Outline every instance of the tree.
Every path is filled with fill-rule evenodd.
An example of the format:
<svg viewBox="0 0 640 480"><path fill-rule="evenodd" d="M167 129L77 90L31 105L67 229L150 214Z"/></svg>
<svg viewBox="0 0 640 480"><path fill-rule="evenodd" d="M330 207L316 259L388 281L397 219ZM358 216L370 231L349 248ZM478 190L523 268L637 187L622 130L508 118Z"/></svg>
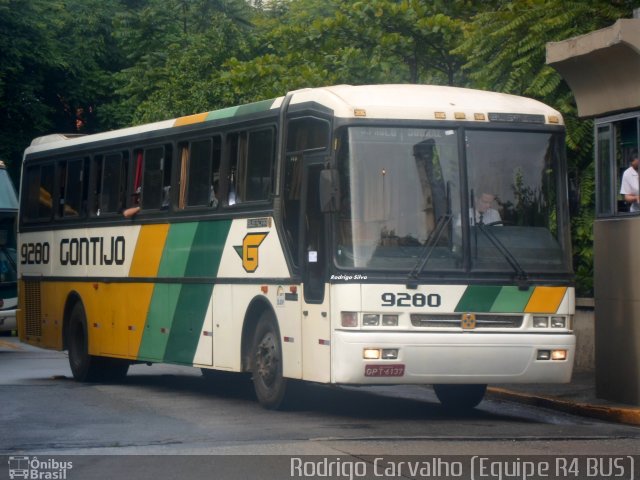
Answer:
<svg viewBox="0 0 640 480"><path fill-rule="evenodd" d="M118 124L139 123L169 118L210 108L210 95L206 94L210 78L230 55L241 55L246 51L251 38L251 21L252 11L243 0L142 0L133 7L125 10L115 17L115 35L127 59L127 66L116 74L116 93L114 101L104 109Z"/></svg>
<svg viewBox="0 0 640 480"><path fill-rule="evenodd" d="M256 57L246 61L233 58L226 63L227 71L221 73L215 81L222 98L232 103L257 100L280 95L295 88L344 83L356 84L373 83L418 83L463 84L465 79L459 74L465 57L450 52L462 39L464 22L478 10L477 2L465 1L369 0L329 0L322 2L314 0L278 1L269 15L257 22L260 49Z"/></svg>
<svg viewBox="0 0 640 480"><path fill-rule="evenodd" d="M15 0L0 0L0 157L8 162L13 179L18 179L22 152L34 137L55 131L71 133L90 131L100 127L91 122L94 103L108 94L109 82L105 69L112 59L109 55L110 24L107 20L116 4L111 0L69 0L65 2L44 0L31 0L27 2Z"/></svg>

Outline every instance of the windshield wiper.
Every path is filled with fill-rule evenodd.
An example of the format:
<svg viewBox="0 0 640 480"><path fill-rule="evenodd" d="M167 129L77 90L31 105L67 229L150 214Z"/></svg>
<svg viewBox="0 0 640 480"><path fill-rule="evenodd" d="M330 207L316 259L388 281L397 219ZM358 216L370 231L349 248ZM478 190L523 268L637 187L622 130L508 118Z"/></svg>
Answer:
<svg viewBox="0 0 640 480"><path fill-rule="evenodd" d="M434 229L430 232L420 253L416 264L408 276L406 285L407 289L417 289L418 285L418 276L422 273L445 229L453 217L451 208L450 183L447 182L445 191L446 209L446 213L438 218Z"/></svg>
<svg viewBox="0 0 640 480"><path fill-rule="evenodd" d="M475 225L481 232L485 234L488 239L507 261L516 273L516 279L518 283L518 287L521 289L525 289L529 287L528 276L515 257L497 237L494 232L483 223L479 223Z"/></svg>
<svg viewBox="0 0 640 480"><path fill-rule="evenodd" d="M417 289L418 283L418 277L424 269L432 254L436 245L441 237L444 230L451 220L452 218L452 213L447 213L439 218L434 229L429 235L422 250L421 251L417 263L409 274L406 285L407 289Z"/></svg>

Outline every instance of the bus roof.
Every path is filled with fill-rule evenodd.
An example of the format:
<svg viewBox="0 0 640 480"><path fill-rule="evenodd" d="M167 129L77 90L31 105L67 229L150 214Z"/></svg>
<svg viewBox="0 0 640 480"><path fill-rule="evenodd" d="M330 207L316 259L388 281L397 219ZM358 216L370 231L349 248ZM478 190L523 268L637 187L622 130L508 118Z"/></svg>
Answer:
<svg viewBox="0 0 640 480"><path fill-rule="evenodd" d="M564 124L559 112L536 100L507 94L447 86L396 84L355 86L345 85L303 89L290 92L291 105L302 104L313 102L333 111L336 117L372 119L462 121L488 122L492 121L529 123ZM280 109L284 96L273 99L201 113L153 123L85 136L54 134L34 139L25 154L90 143L98 141L130 136L206 122L240 117Z"/></svg>

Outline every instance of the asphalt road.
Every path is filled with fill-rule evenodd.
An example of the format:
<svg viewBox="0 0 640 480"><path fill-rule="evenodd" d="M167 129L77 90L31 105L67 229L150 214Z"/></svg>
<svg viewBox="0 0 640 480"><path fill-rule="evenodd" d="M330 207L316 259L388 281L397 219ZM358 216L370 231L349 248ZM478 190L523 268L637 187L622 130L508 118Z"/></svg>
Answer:
<svg viewBox="0 0 640 480"><path fill-rule="evenodd" d="M239 467L253 474L248 476L237 474L237 478L283 478L281 470L265 468L265 462L290 462L287 456L318 455L327 458L373 458L378 455L471 455L633 455L640 452L640 428L598 421L488 397L472 412L454 414L443 410L429 387L398 387L335 388L311 385L304 390L298 407L291 411L276 412L263 409L255 400L249 378L242 375L213 380L202 376L197 369L163 365L134 365L122 384L80 384L72 380L66 354L38 349L18 343L16 338L1 337L0 344L0 455L47 458L71 455L88 455L92 457L75 457L77 473L79 464L99 465L110 460L103 455L162 455L166 457L131 457L108 467L111 478L165 478L161 475L173 470L163 462L172 457L171 465L193 478L231 478ZM208 463L169 455L217 455L218 475L211 476L197 470L200 464L209 472ZM144 467L149 458L155 458L154 468ZM220 464L221 458L233 458L232 464ZM8 472L0 463L0 479ZM107 478L99 476L85 475L81 478ZM334 470L332 478L344 477ZM279 455L275 457L255 457L260 455Z"/></svg>

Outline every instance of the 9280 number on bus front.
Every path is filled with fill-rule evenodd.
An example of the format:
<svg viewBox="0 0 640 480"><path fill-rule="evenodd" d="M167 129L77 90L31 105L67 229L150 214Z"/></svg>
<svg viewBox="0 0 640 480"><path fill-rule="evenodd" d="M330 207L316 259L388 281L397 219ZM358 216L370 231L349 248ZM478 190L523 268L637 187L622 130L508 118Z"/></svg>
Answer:
<svg viewBox="0 0 640 480"><path fill-rule="evenodd" d="M382 305L384 307L414 307L418 308L429 307L439 307L442 302L441 296L438 294L432 294L416 293L412 295L405 292L396 293L386 292L381 295Z"/></svg>

